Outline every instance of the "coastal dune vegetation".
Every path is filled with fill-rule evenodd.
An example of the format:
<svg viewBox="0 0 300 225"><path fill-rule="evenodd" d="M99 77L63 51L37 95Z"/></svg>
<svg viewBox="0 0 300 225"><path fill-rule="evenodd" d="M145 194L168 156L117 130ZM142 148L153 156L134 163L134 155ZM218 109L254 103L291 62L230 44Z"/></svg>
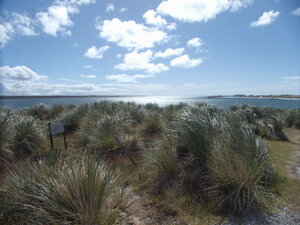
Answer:
<svg viewBox="0 0 300 225"><path fill-rule="evenodd" d="M170 211L175 209L168 205L168 196L175 196L179 199L193 199L188 207L195 211L199 208L205 208L212 214L225 216L230 215L241 216L253 211L261 212L268 209L275 196L280 196L285 185L285 177L274 164L266 141L290 141L283 131L283 127L294 127L299 130L300 110L281 110L272 108L243 105L234 105L228 110L205 103L190 105L184 103L162 107L155 104L140 105L135 103L102 101L77 106L73 105L58 105L48 106L42 104L19 110L4 107L0 107L0 224L120 224L125 221L134 196L141 192L147 193L154 202L161 201L160 205ZM48 138L48 122L63 122L67 134L68 150L64 149L60 139L55 139L57 148L51 150Z"/></svg>

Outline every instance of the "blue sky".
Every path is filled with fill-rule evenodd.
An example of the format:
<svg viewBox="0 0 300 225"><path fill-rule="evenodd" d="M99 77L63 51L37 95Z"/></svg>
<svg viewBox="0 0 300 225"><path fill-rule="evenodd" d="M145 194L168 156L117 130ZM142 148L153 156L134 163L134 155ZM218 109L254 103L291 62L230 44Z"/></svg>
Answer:
<svg viewBox="0 0 300 225"><path fill-rule="evenodd" d="M1 9L0 24L0 48L1 54L0 77L0 91L2 95L159 95L173 95L196 96L224 94L300 94L300 0L163 0L120 0L116 1L98 0L2 0L0 5Z"/></svg>

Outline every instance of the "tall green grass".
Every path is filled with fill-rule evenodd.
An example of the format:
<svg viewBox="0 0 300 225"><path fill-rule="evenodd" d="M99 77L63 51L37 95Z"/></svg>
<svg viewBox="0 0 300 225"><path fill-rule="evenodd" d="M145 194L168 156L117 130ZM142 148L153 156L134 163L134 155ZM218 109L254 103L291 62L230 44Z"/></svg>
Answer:
<svg viewBox="0 0 300 225"><path fill-rule="evenodd" d="M128 191L123 188L118 181L118 177L102 162L98 162L91 156L82 155L75 157L59 158L56 163L50 166L45 162L33 163L19 167L16 171L12 172L2 186L0 192L0 211L1 215L0 220L0 224L54 224L73 224L92 225L97 224L110 225L118 223L121 210L128 206Z"/></svg>
<svg viewBox="0 0 300 225"><path fill-rule="evenodd" d="M256 210L262 208L268 198L277 192L280 179L278 174L272 165L268 155L268 150L263 140L255 134L250 127L245 115L235 112L229 111L227 112L220 108L209 104L195 104L197 105L184 107L171 122L168 128L164 134L166 136L173 135L174 139L171 141L160 140L154 149L144 154L145 168L155 181L158 182L166 177L177 177L175 181L183 185L183 190L196 193L201 198L213 204L216 211L221 212L240 214L247 212L249 210Z"/></svg>
<svg viewBox="0 0 300 225"><path fill-rule="evenodd" d="M115 113L112 115L105 114L101 114L97 112L91 112L87 118L82 122L81 127L78 132L79 138L79 145L82 147L89 145L93 151L101 154L107 150L115 149L120 147L116 141L114 137L122 137L125 133L125 129L131 125L131 120L126 114L122 113Z"/></svg>
<svg viewBox="0 0 300 225"><path fill-rule="evenodd" d="M143 155L144 160L143 162L145 170L151 182L155 182L159 185L160 184L164 184L175 179L178 174L179 168L179 162L177 157L177 153L176 146L174 143L174 138L170 136L165 136L160 140L155 143L152 148L144 152Z"/></svg>
<svg viewBox="0 0 300 225"><path fill-rule="evenodd" d="M4 167L7 161L12 159L13 155L13 153L10 149L11 141L11 132L12 134L11 125L11 121L9 113L6 108L1 108L0 113L0 169Z"/></svg>
<svg viewBox="0 0 300 225"><path fill-rule="evenodd" d="M26 117L18 116L14 122L14 128L13 126L14 132L13 132L11 148L14 152L16 157L22 157L26 155L34 152L40 150L43 146L45 138L45 135L40 127L35 120L31 117Z"/></svg>

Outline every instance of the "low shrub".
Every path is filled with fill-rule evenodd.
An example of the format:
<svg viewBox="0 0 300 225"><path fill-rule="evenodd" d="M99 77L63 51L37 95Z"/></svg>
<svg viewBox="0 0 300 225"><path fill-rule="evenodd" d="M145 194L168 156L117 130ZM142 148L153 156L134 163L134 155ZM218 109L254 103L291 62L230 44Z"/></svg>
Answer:
<svg viewBox="0 0 300 225"><path fill-rule="evenodd" d="M11 174L4 183L0 191L0 211L1 215L0 220L0 224L31 224L35 225L48 224L73 224L92 225L97 224L110 225L118 223L121 210L128 206L128 191L121 187L115 174L101 162L96 162L92 156L87 156L81 155L77 157L60 158L54 165L49 166L43 160L39 163L32 163L28 165L24 165Z"/></svg>

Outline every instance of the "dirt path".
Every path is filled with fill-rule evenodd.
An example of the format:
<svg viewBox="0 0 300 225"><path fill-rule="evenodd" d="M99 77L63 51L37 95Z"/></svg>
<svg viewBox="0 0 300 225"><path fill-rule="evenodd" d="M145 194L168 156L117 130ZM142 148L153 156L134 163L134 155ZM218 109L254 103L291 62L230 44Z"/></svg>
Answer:
<svg viewBox="0 0 300 225"><path fill-rule="evenodd" d="M152 225L156 224L163 225L181 225L185 224L185 223L181 221L176 217L172 216L168 216L161 212L150 204L149 197L145 194L133 194L132 198L133 202L131 206L123 213L124 218L126 218L122 225Z"/></svg>
<svg viewBox="0 0 300 225"><path fill-rule="evenodd" d="M300 130L289 130L288 135L288 137L290 140L291 147L296 151L293 153L292 154L287 162L288 166L288 175L299 180L300 180Z"/></svg>

